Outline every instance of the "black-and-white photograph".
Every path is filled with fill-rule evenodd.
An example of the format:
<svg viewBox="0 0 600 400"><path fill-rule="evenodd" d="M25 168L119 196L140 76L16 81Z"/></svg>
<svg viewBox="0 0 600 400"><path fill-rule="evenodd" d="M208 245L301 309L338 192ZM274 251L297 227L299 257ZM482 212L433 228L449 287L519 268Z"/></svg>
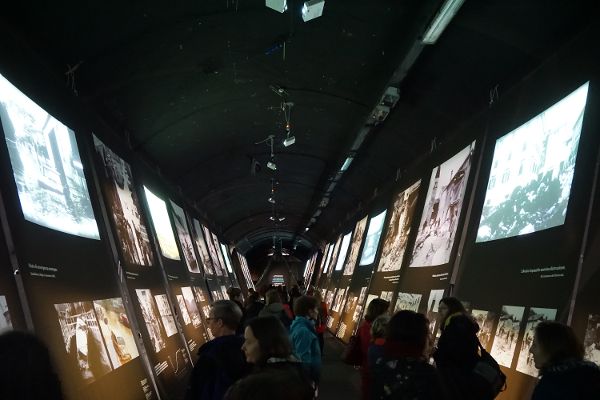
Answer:
<svg viewBox="0 0 600 400"><path fill-rule="evenodd" d="M205 318L210 318L210 312L211 308L210 305L205 305L203 306L202 307L202 311L204 315Z"/></svg>
<svg viewBox="0 0 600 400"><path fill-rule="evenodd" d="M195 240L197 249L202 263L205 275L214 275L213 266L209 251L207 247L203 231L203 227L197 219L193 218L192 220Z"/></svg>
<svg viewBox="0 0 600 400"><path fill-rule="evenodd" d="M166 294L154 295L157 306L160 315L166 332L167 338L177 333L177 329L176 325Z"/></svg>
<svg viewBox="0 0 600 400"><path fill-rule="evenodd" d="M8 308L7 301L5 296L0 295L0 332L6 330L12 329L12 322L10 312Z"/></svg>
<svg viewBox="0 0 600 400"><path fill-rule="evenodd" d="M231 264L231 261L230 254L228 246L222 243L220 243L221 252L225 263L226 268L228 273L232 273L233 272Z"/></svg>
<svg viewBox="0 0 600 400"><path fill-rule="evenodd" d="M356 296L349 296L349 290L348 292L348 296L344 306L343 312L344 316L351 312L353 312L357 304L358 297Z"/></svg>
<svg viewBox="0 0 600 400"><path fill-rule="evenodd" d="M115 226L125 263L144 266L151 266L154 259L146 224L143 218L139 200L135 188L130 165L102 143L94 134L93 139L97 158L101 167L98 170L98 174L101 178L110 209L110 214Z"/></svg>
<svg viewBox="0 0 600 400"><path fill-rule="evenodd" d="M476 321L480 328L477 334L479 340L482 346L487 350L489 350L493 339L493 328L495 321L496 314L489 311L475 309L471 311L472 318Z"/></svg>
<svg viewBox="0 0 600 400"><path fill-rule="evenodd" d="M359 254L361 246L364 236L367 224L368 216L365 216L363 219L357 222L352 239L350 250L343 273L343 275L348 276L353 275L358 259Z"/></svg>
<svg viewBox="0 0 600 400"><path fill-rule="evenodd" d="M433 335L438 321L438 310L440 302L444 295L445 289L434 289L430 291L427 306L427 310L426 315L430 323L430 331Z"/></svg>
<svg viewBox="0 0 600 400"><path fill-rule="evenodd" d="M341 338L343 338L345 334L347 329L347 325L342 321L343 322L340 322L338 329L336 333L336 337Z"/></svg>
<svg viewBox="0 0 600 400"><path fill-rule="evenodd" d="M187 223L187 219L184 210L171 200L170 202L173 210L173 218L184 258L188 270L193 273L200 273L200 269L194 250L194 246Z"/></svg>
<svg viewBox="0 0 600 400"><path fill-rule="evenodd" d="M91 383L113 370L101 333L100 327L91 302L74 302L74 303L54 304L67 355L67 376L80 376L85 383Z"/></svg>
<svg viewBox="0 0 600 400"><path fill-rule="evenodd" d="M207 302L209 298L207 293L205 293L205 290L199 287L195 286L192 287L192 288L198 304L202 304Z"/></svg>
<svg viewBox="0 0 600 400"><path fill-rule="evenodd" d="M161 323L158 317L158 313L150 289L136 289L136 293L141 309L144 320L155 352L157 353L166 347L166 344Z"/></svg>
<svg viewBox="0 0 600 400"><path fill-rule="evenodd" d="M360 320L362 317L364 306L359 303L355 308L354 310L352 319L355 324L357 324Z"/></svg>
<svg viewBox="0 0 600 400"><path fill-rule="evenodd" d="M239 253L237 253L239 261L240 261L241 269L245 278L247 286L248 289L253 288L255 288L249 269L249 267L247 261L245 257Z"/></svg>
<svg viewBox="0 0 600 400"><path fill-rule="evenodd" d="M531 376L537 377L539 371L535 366L532 354L530 352L531 344L532 346L536 326L541 322L546 321L551 321L555 320L557 311L556 309L536 308L532 307L528 310L525 328L518 355L516 370Z"/></svg>
<svg viewBox="0 0 600 400"><path fill-rule="evenodd" d="M600 314L590 314L588 317L587 327L584 340L585 358L586 359L595 363L600 366Z"/></svg>
<svg viewBox="0 0 600 400"><path fill-rule="evenodd" d="M358 304L364 304L365 298L367 294L367 291L368 287L366 286L361 287L361 288L358 300Z"/></svg>
<svg viewBox="0 0 600 400"><path fill-rule="evenodd" d="M360 260L359 266L371 265L375 260L376 255L381 235L384 225L387 211L384 211L371 219L368 226L367 233Z"/></svg>
<svg viewBox="0 0 600 400"><path fill-rule="evenodd" d="M349 232L343 237L340 249L337 260L336 261L335 267L335 271L340 271L343 269L346 258L350 245L352 236L352 232Z"/></svg>
<svg viewBox="0 0 600 400"><path fill-rule="evenodd" d="M21 207L26 220L50 229L91 239L99 239L99 233L92 206L74 132L45 111L0 75L0 115Z"/></svg>
<svg viewBox="0 0 600 400"><path fill-rule="evenodd" d="M227 287L223 285L221 285L220 288L222 296L222 299L229 299L229 297L227 293Z"/></svg>
<svg viewBox="0 0 600 400"><path fill-rule="evenodd" d="M388 225L387 233L382 246L382 251L377 271L382 272L388 272L400 270L405 252L418 196L421 181L420 180L405 190L401 192L395 197Z"/></svg>
<svg viewBox="0 0 600 400"><path fill-rule="evenodd" d="M333 250L330 262L329 261L327 275L330 276L334 270L336 265L342 241L343 236L341 235L340 235L337 240L333 249Z"/></svg>
<svg viewBox="0 0 600 400"><path fill-rule="evenodd" d="M469 175L475 145L475 141L455 155L455 156L433 169L421 219L409 267L421 267L434 266L446 264L449 260L455 238Z"/></svg>
<svg viewBox="0 0 600 400"><path fill-rule="evenodd" d="M177 300L180 310L180 314L183 320L184 325L192 324L191 323L191 319L186 307L185 300L183 296L178 294L176 296Z"/></svg>
<svg viewBox="0 0 600 400"><path fill-rule="evenodd" d="M524 307L510 306L502 306L502 309L499 320L491 351L490 353L500 365L510 368L517 345L519 330L524 313Z"/></svg>
<svg viewBox="0 0 600 400"><path fill-rule="evenodd" d="M180 260L180 256L179 252L168 213L166 203L144 186L145 195L152 221L156 234L161 252L165 258L175 260Z"/></svg>
<svg viewBox="0 0 600 400"><path fill-rule="evenodd" d="M220 248L220 243L217 236L213 233L211 231L211 234L214 245L215 252L217 256L217 260L216 262L218 265L222 276L227 276L227 274L224 260L222 252Z"/></svg>
<svg viewBox="0 0 600 400"><path fill-rule="evenodd" d="M134 336L121 298L110 298L112 299L94 300L93 305L108 352L113 368L116 369L139 356L139 354Z"/></svg>
<svg viewBox="0 0 600 400"><path fill-rule="evenodd" d="M327 290L327 292L325 298L325 303L332 306L331 308L333 308L333 303L334 299L335 291L333 290Z"/></svg>
<svg viewBox="0 0 600 400"><path fill-rule="evenodd" d="M202 322L193 291L191 287L182 287L181 290L185 305L191 321L194 327L197 328L201 327ZM202 297L202 302L205 302L204 297ZM200 293L204 296L201 292Z"/></svg>
<svg viewBox="0 0 600 400"><path fill-rule="evenodd" d="M222 300L223 300L222 295L222 293L218 290L212 290L211 293L212 293L213 301Z"/></svg>
<svg viewBox="0 0 600 400"><path fill-rule="evenodd" d="M219 263L218 250L215 248L215 244L213 240L213 235L207 227L203 225L202 227L203 229L204 235L209 252L212 263L215 273L219 276L223 276L223 271Z"/></svg>
<svg viewBox="0 0 600 400"><path fill-rule="evenodd" d="M407 293L399 292L396 301L394 308L394 313L401 310L410 310L418 313L419 306L422 298L422 294Z"/></svg>
<svg viewBox="0 0 600 400"><path fill-rule="evenodd" d="M571 188L587 96L589 83L588 82L545 111L496 141L492 165L476 241L483 242L516 236L535 232L564 224Z"/></svg>
<svg viewBox="0 0 600 400"><path fill-rule="evenodd" d="M389 302L391 302L393 297L394 292L392 291L382 291L379 296L380 298Z"/></svg>

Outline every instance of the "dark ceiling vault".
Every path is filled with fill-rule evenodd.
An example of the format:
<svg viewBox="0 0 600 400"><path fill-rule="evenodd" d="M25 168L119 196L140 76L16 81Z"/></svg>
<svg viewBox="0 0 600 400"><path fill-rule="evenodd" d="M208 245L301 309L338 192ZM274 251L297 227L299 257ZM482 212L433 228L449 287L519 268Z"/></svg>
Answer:
<svg viewBox="0 0 600 400"><path fill-rule="evenodd" d="M333 231L367 209L375 189L392 183L398 170L405 169L428 152L432 139L442 142L465 122L486 108L488 91L496 85L505 91L598 18L596 1L506 0L467 0L437 44L423 48L400 84L400 99L385 122L370 131L350 167L331 194L329 202L308 232L304 231L334 176L398 67L402 65L441 1L433 0L326 0L323 16L305 24L293 11L302 3L289 0L291 10L282 15L264 6L264 0L166 1L43 2L35 7L22 1L4 7L0 22L34 51L57 78L64 79L65 70L75 67L74 87L80 100L101 116L134 150L161 170L206 215L217 232L244 251L271 246L274 235L288 246L312 247L332 238ZM294 146L284 147L285 121L281 101L294 102L290 115L291 131L296 138ZM274 134L276 173L266 167L271 152L268 146L258 143ZM274 178L276 182L276 206L268 202ZM274 213L287 219L275 225L269 218ZM288 96L282 97L277 89L281 87ZM251 172L253 160L260 166Z"/></svg>

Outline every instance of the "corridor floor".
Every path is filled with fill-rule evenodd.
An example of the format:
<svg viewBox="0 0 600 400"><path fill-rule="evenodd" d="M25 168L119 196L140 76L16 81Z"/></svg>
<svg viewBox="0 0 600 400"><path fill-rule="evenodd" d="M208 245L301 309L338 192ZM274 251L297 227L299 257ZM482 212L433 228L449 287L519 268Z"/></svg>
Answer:
<svg viewBox="0 0 600 400"><path fill-rule="evenodd" d="M360 377L358 371L354 367L344 364L340 358L344 345L336 338L326 333L322 369L322 373L319 397L320 400L336 400L340 399L349 400L360 400Z"/></svg>

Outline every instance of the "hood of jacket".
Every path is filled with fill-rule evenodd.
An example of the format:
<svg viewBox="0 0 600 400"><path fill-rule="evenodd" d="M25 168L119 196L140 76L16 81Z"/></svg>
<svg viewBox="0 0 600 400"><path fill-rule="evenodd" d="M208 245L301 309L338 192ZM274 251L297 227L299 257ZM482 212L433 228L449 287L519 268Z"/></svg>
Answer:
<svg viewBox="0 0 600 400"><path fill-rule="evenodd" d="M315 332L315 326L314 321L313 321L308 318L300 316L296 316L296 317L293 321L290 328L291 331L296 331L294 330L305 328L313 332Z"/></svg>

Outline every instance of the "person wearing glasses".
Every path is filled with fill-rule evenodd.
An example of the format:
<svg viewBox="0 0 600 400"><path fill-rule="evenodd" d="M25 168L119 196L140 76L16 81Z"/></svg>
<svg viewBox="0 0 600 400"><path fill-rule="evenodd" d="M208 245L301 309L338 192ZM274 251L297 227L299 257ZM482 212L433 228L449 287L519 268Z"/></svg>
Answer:
<svg viewBox="0 0 600 400"><path fill-rule="evenodd" d="M192 372L186 395L186 400L221 400L231 385L248 373L250 367L246 362L242 347L244 338L235 334L242 318L242 311L236 303L230 300L220 300L212 304L207 320L207 327L215 338L201 346L198 352L198 358Z"/></svg>

